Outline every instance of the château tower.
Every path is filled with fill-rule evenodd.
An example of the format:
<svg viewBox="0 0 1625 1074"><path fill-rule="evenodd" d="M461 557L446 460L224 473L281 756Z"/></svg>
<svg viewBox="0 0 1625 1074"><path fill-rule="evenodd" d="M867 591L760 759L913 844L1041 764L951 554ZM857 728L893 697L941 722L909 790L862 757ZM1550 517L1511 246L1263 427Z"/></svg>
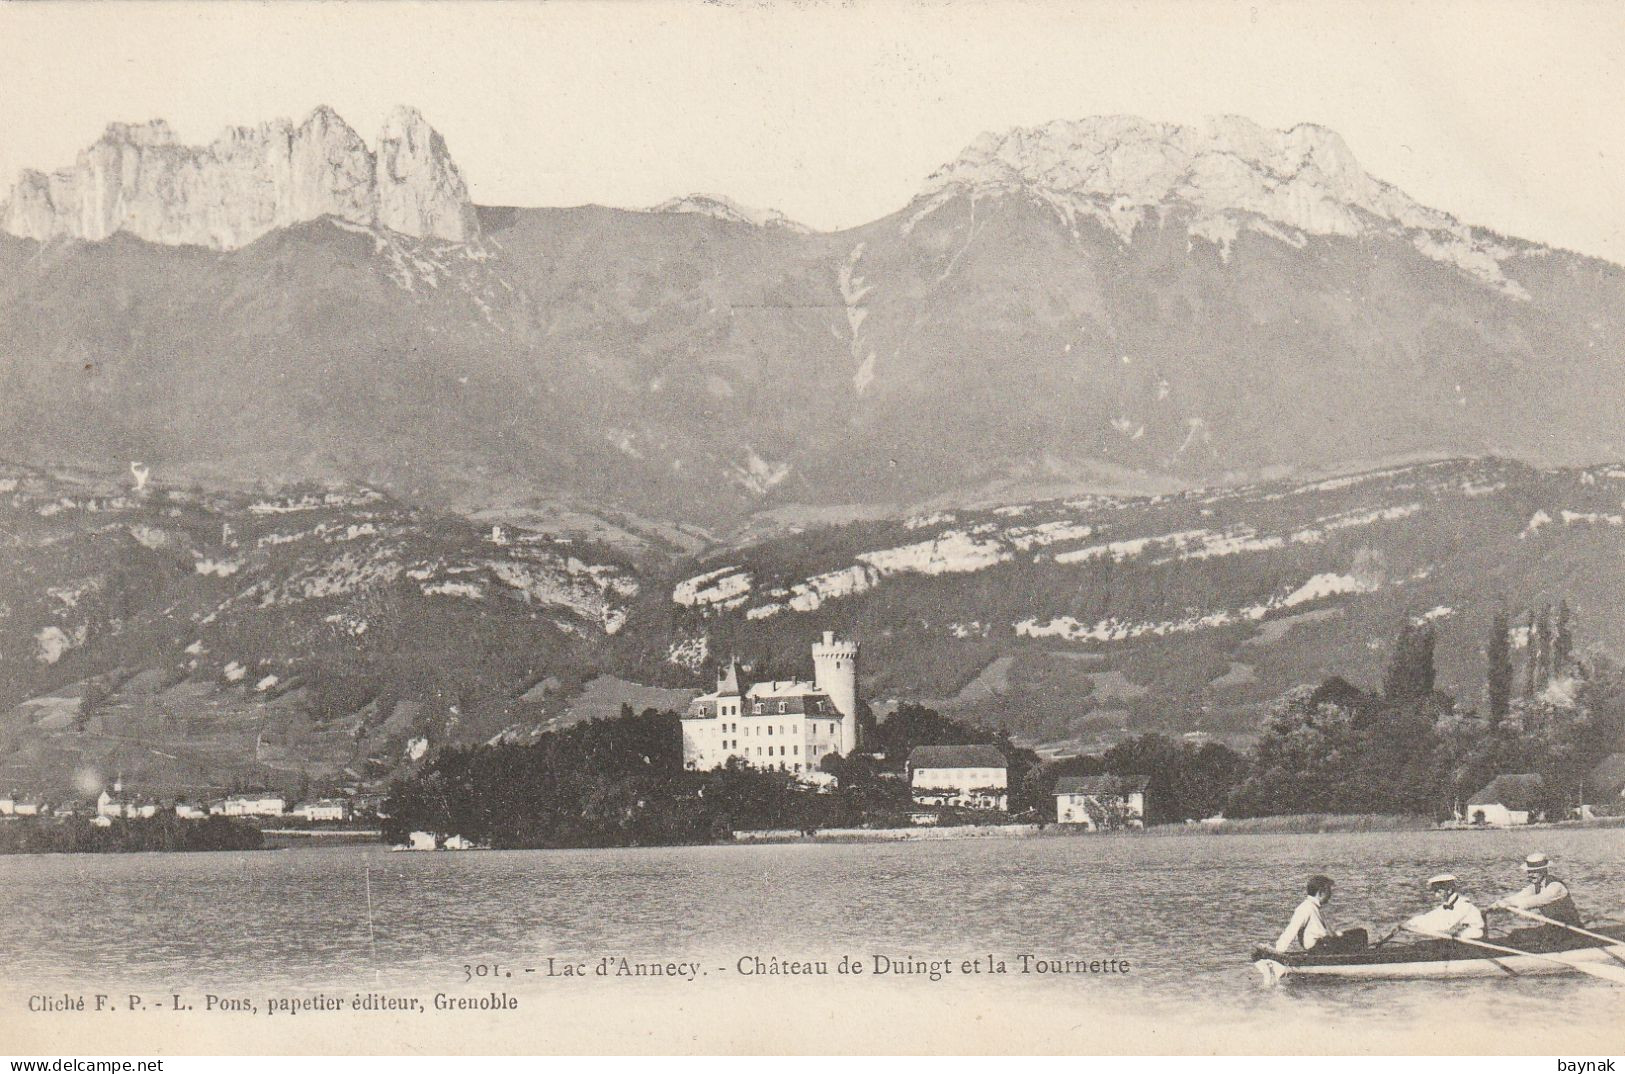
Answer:
<svg viewBox="0 0 1625 1074"><path fill-rule="evenodd" d="M832 631L824 631L821 640L812 646L815 688L829 697L832 703L842 716L840 753L844 756L856 751L860 747L857 708L857 672L859 645L856 641L836 637Z"/></svg>

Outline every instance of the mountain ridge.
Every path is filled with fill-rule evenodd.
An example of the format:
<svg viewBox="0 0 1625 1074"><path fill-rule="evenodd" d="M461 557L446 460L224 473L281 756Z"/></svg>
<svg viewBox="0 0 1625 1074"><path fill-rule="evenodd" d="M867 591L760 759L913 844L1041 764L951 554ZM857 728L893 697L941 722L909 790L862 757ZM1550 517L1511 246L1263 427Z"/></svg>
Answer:
<svg viewBox="0 0 1625 1074"><path fill-rule="evenodd" d="M1334 675L1375 683L1403 621L1437 625L1439 684L1472 707L1482 682L1485 627L1501 601L1518 610L1565 598L1576 613L1580 648L1625 646L1619 555L1625 538L1625 467L1549 471L1496 460L1446 460L1328 479L1159 495L1082 496L822 526L740 545L636 557L524 524L471 520L408 505L370 487L342 486L216 493L127 476L120 481L0 466L0 537L17 569L0 575L0 779L27 789L66 789L85 768L174 792L235 781L378 780L407 770L438 745L533 740L541 731L617 710L621 699L677 704L708 681L708 664L736 653L771 675L796 673L810 639L831 628L861 639L863 693L878 709L915 699L1004 728L1051 753L1098 747L1142 730L1203 734L1243 745L1256 731L1261 708L1292 686Z"/></svg>
<svg viewBox="0 0 1625 1074"><path fill-rule="evenodd" d="M476 241L408 234L362 212L291 221L233 249L147 243L123 229L100 241L0 237L0 455L50 466L68 460L118 471L135 458L169 472L231 480L359 480L440 506L528 511L554 505L728 532L752 519L972 499L1043 487L1184 487L1233 484L1287 472L1324 473L1419 456L1503 455L1561 466L1625 457L1624 269L1467 228L1368 176L1334 133L1306 125L1282 133L1227 119L1213 131L1107 116L980 138L894 214L838 233L802 232L714 198L679 199L653 210L467 207ZM431 129L412 120L393 133L368 174L444 153ZM338 118L318 110L306 124L341 133ZM164 143L171 135L147 128L123 137Z"/></svg>
<svg viewBox="0 0 1625 1074"><path fill-rule="evenodd" d="M288 118L228 128L206 146L184 146L164 119L140 124L114 123L68 167L49 174L28 168L19 175L0 211L0 230L40 242L60 237L97 241L123 231L163 245L198 245L222 250L239 249L270 231L327 216L410 235L462 242L478 239L478 223L463 180L441 137L416 109L399 105L387 117L373 151L333 109L320 105L296 126Z"/></svg>

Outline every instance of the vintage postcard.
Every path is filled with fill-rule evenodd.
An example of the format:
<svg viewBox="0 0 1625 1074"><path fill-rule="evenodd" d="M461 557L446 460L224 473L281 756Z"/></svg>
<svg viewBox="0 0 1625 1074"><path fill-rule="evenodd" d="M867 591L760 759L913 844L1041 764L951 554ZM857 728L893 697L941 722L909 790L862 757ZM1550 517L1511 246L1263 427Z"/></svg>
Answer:
<svg viewBox="0 0 1625 1074"><path fill-rule="evenodd" d="M580 2L0 5L0 855L0 1050L16 1055L1344 1053L1619 1054L1625 1038L1625 349L1625 17L1613 3Z"/></svg>

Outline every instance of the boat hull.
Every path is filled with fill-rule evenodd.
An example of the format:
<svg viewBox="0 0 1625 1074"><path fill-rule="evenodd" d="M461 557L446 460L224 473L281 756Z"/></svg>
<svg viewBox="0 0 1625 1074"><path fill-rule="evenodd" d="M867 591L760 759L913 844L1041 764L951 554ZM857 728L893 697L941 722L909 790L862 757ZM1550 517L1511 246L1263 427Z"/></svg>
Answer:
<svg viewBox="0 0 1625 1074"><path fill-rule="evenodd" d="M1550 934L1527 937L1523 943L1517 933L1495 942L1539 953L1520 955L1495 955L1470 945L1444 940L1397 945L1338 955L1316 955L1312 953L1279 954L1264 945L1254 949L1254 964L1270 981L1288 977L1380 980L1387 979L1448 979L1558 975L1578 973L1578 964L1606 964L1625 968L1625 927L1603 928L1603 934L1620 939L1616 944L1581 946L1564 942L1550 943ZM1526 942L1546 938L1546 943Z"/></svg>

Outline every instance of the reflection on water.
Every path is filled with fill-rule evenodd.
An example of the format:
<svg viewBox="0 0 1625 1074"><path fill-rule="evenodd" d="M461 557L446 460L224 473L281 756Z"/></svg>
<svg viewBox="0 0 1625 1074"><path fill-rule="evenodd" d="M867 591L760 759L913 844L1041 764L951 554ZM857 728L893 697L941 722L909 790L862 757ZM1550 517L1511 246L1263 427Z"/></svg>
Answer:
<svg viewBox="0 0 1625 1074"><path fill-rule="evenodd" d="M862 987L917 1003L995 988L992 978L959 976L964 959L1003 960L1012 973L995 984L1001 993L1191 1026L1253 1027L1263 1050L1291 1049L1291 1035L1315 1026L1339 1026L1345 1034L1418 1032L1442 1018L1493 1018L1503 1031L1587 1026L1588 1042L1625 1043L1615 1026L1625 992L1588 978L1309 984L1266 989L1245 958L1252 941L1274 938L1293 908L1309 873L1325 870L1339 882L1328 916L1334 928L1365 923L1375 934L1428 904L1422 880L1448 868L1481 906L1520 883L1517 864L1532 849L1550 854L1590 918L1608 916L1625 908L1625 831L1380 833L1313 836L1113 837L859 845L806 845L591 851L401 854L356 847L237 854L57 856L0 858L0 947L13 989L296 990L384 988L473 991L483 982L464 983L464 965L497 964L501 988L538 997L564 986L543 977L547 959L697 960L709 975L698 983L634 981L634 989L720 995L741 985L735 966L740 956L837 962L857 955L872 968ZM1129 960L1128 976L1017 975L1016 955ZM872 957L952 960L953 975L935 984L923 976L874 978ZM785 980L757 985L790 990L815 986Z"/></svg>

